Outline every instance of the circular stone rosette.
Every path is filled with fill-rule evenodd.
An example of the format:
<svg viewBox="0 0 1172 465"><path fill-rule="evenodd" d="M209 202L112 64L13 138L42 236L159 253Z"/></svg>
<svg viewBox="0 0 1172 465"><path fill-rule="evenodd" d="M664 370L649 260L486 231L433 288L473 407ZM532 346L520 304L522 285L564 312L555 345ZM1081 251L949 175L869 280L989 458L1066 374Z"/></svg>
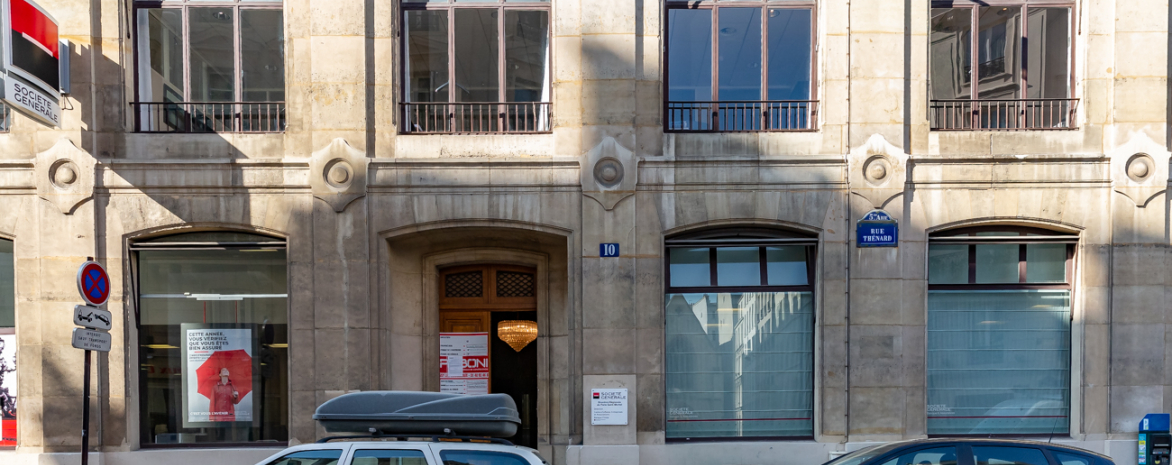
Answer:
<svg viewBox="0 0 1172 465"><path fill-rule="evenodd" d="M607 157L599 160L595 166L593 172L596 182L605 187L613 187L622 182L624 175L623 164L616 159L611 157Z"/></svg>
<svg viewBox="0 0 1172 465"><path fill-rule="evenodd" d="M341 159L336 159L328 162L325 166L322 174L327 184L336 189L345 189L352 183L354 176L354 169L349 163Z"/></svg>
<svg viewBox="0 0 1172 465"><path fill-rule="evenodd" d="M51 184L56 188L62 190L69 190L80 180L80 170L76 164L70 160L58 160L52 164L48 173Z"/></svg>

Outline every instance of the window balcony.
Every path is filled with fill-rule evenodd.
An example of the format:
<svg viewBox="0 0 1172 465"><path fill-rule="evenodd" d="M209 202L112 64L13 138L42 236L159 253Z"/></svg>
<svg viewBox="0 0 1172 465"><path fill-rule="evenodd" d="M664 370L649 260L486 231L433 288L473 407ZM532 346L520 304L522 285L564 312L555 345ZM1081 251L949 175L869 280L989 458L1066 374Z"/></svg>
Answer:
<svg viewBox="0 0 1172 465"><path fill-rule="evenodd" d="M816 130L818 100L786 100L777 101L668 101L666 111L665 132L795 132Z"/></svg>
<svg viewBox="0 0 1172 465"><path fill-rule="evenodd" d="M502 102L420 103L401 103L403 124L400 131L405 134L522 134L547 133L551 131L551 102Z"/></svg>
<svg viewBox="0 0 1172 465"><path fill-rule="evenodd" d="M141 133L279 133L285 130L287 123L284 102L131 102L135 118L135 131Z"/></svg>
<svg viewBox="0 0 1172 465"><path fill-rule="evenodd" d="M932 130L947 131L999 130L1065 130L1077 128L1077 110L1079 99L1069 98L1041 98L1037 99L980 99L930 100L929 117Z"/></svg>

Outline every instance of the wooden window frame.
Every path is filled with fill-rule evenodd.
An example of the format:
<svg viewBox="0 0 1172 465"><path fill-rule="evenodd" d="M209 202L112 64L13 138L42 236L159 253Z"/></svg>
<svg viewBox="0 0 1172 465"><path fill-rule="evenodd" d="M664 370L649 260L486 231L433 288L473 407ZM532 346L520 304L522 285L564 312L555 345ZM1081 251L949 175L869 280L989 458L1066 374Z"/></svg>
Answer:
<svg viewBox="0 0 1172 465"><path fill-rule="evenodd" d="M397 20L401 30L407 19L406 12L423 10L430 11L447 11L448 32L447 45L449 88L447 102L413 102L408 94L406 85L400 85L400 98L407 103L444 103L453 104L470 103L455 101L456 94L454 81L456 77L455 42L455 9L493 9L498 11L497 20L497 41L498 45L497 70L497 103L506 103L506 55L505 12L510 10L533 11L546 11L548 22L547 36L548 52L552 52L553 46L552 42L554 25L552 13L551 2L535 2L495 0L471 2L413 1L403 0L400 4ZM408 80L407 67L402 65L410 59L407 55L407 36L400 33L399 48L401 63L399 67L400 81L404 83ZM552 53L548 53L550 62L546 67L548 74L545 79L552 85Z"/></svg>
<svg viewBox="0 0 1172 465"><path fill-rule="evenodd" d="M467 265L440 269L438 282L440 286L439 311L450 311L482 310L491 311L537 311L536 269L529 267L510 265ZM501 271L528 273L534 276L534 295L530 297L496 297L496 275ZM465 273L473 271L482 271L482 297L446 297L445 288L447 275Z"/></svg>
<svg viewBox="0 0 1172 465"><path fill-rule="evenodd" d="M666 0L665 8L668 10L664 16L664 34L670 34L670 11L678 9L711 10L712 23L710 28L712 51L711 73L712 91L710 98L713 102L719 102L719 63L720 59L719 42L719 9L724 8L760 8L762 13L761 44L761 90L760 101L769 101L768 94L769 43L768 10L775 9L790 9L809 10L811 15L810 58L810 89L806 101L815 101L818 94L818 53L819 49L818 32L818 9L816 0L755 1L743 0ZM670 41L665 37L663 57L663 102L665 116L670 100L670 68L668 47Z"/></svg>
<svg viewBox="0 0 1172 465"><path fill-rule="evenodd" d="M1070 8L1070 19L1068 39L1069 43L1069 66L1070 74L1066 99L1072 99L1076 93L1077 54L1075 37L1078 30L1078 4L1073 0L933 0L929 9L969 9L971 34L969 47L970 59L970 101L980 101L979 90L979 71L980 25L979 8L984 7L1020 8L1020 20L1018 39L1019 49L1018 53L1019 61L1016 66L1021 70L1021 81L1018 92L1018 100L1028 100L1028 48L1027 40L1029 36L1028 25L1029 7L1046 8ZM929 95L929 101L933 96Z"/></svg>
<svg viewBox="0 0 1172 465"><path fill-rule="evenodd" d="M140 63L139 55L140 32L138 26L139 10L173 9L181 11L182 27L181 39L183 67L183 102L191 102L191 75L189 15L188 10L193 7L198 8L233 8L233 37L234 71L233 82L234 102L242 101L242 77L240 72L242 63L241 50L241 35L240 10L284 10L283 0L164 0L160 1L142 0L134 0L130 17L131 27L134 70L134 94L137 100L141 101L140 90L140 70L151 67L149 63ZM286 60L282 55L282 63Z"/></svg>

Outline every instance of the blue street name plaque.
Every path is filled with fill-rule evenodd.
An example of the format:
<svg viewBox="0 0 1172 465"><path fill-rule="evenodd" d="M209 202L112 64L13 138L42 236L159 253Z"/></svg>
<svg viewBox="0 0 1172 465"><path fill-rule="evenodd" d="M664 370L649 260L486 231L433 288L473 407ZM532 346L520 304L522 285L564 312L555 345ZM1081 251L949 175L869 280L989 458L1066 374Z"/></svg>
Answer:
<svg viewBox="0 0 1172 465"><path fill-rule="evenodd" d="M898 223L882 210L873 210L857 222L856 230L857 236L857 247L898 247Z"/></svg>

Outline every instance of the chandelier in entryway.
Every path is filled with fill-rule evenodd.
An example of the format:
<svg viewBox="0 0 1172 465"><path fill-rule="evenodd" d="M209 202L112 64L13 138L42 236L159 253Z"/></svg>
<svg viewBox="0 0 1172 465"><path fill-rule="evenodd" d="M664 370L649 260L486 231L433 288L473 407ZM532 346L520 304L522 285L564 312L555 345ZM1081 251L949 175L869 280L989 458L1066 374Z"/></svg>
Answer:
<svg viewBox="0 0 1172 465"><path fill-rule="evenodd" d="M516 351L519 352L536 339L538 334L538 329L536 321L520 320L503 320L498 323L498 337Z"/></svg>

